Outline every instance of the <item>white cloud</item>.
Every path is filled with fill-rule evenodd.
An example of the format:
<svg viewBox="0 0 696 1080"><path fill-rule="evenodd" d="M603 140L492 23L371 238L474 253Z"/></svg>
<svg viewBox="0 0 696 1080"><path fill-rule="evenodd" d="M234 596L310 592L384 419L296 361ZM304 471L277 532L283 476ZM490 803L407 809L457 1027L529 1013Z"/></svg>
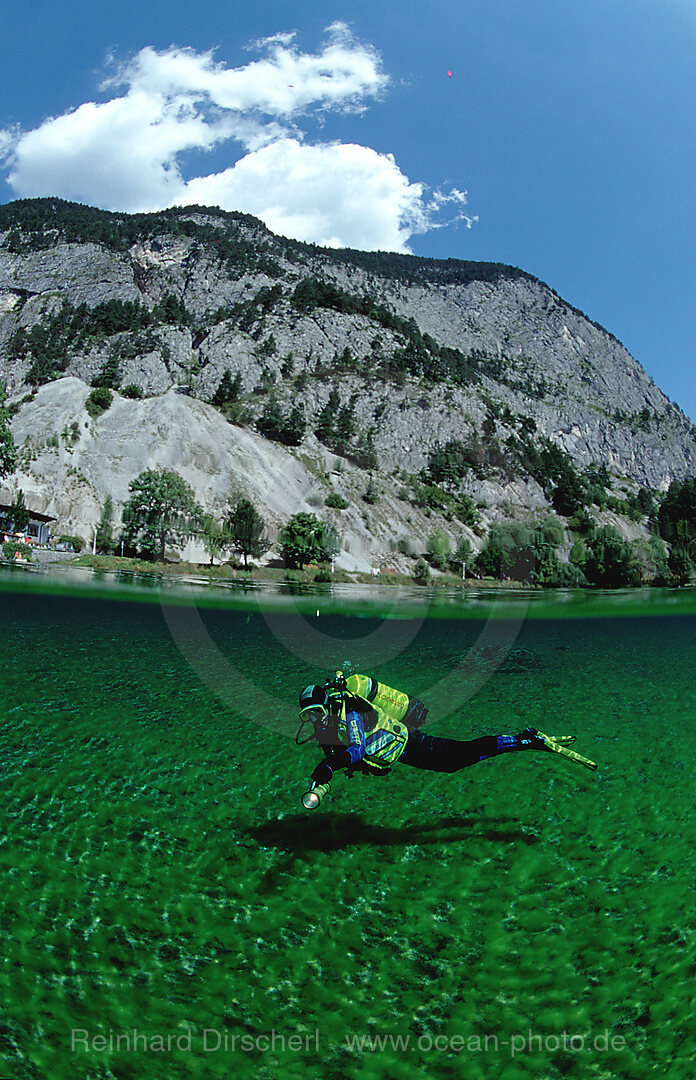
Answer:
<svg viewBox="0 0 696 1080"><path fill-rule="evenodd" d="M14 149L9 183L21 197L56 195L112 209L131 211L154 209L170 205L181 191L183 181L176 165L176 155L190 148L210 147L215 140L215 132L182 101L162 102L142 92L136 92L103 104L86 103L73 112L46 122L40 127L20 137Z"/></svg>
<svg viewBox="0 0 696 1080"><path fill-rule="evenodd" d="M383 155L361 145L336 143L307 146L295 139L285 138L245 156L231 168L221 173L191 180L178 202L231 206L259 217L276 233L328 246L348 246L386 250L404 250L409 236L424 225L423 186L409 182L390 155Z"/></svg>
<svg viewBox="0 0 696 1080"><path fill-rule="evenodd" d="M102 91L117 93L108 101L87 103L28 132L0 131L0 148L9 163L8 183L19 197L54 195L115 210L143 211L194 202L257 214L273 231L319 244L406 251L409 236L436 226L437 215L445 205L466 201L461 192L425 194L423 185L409 181L391 156L357 144L307 144L298 124L311 110L358 111L385 89L388 80L373 49L355 42L344 23L329 26L327 42L315 55L299 52L291 34L279 34L258 44L264 55L244 66L230 69L209 54L174 48L161 52L145 47L103 84ZM225 170L187 179L182 158L189 151L208 151L224 145L235 163Z"/></svg>
<svg viewBox="0 0 696 1080"><path fill-rule="evenodd" d="M19 131L4 130L0 129L0 162L3 162L10 157L16 142L19 136Z"/></svg>

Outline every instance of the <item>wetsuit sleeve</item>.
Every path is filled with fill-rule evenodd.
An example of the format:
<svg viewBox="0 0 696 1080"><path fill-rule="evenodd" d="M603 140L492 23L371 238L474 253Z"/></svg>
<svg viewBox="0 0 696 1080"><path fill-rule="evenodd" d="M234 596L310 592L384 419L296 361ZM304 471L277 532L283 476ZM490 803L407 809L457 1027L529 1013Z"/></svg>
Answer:
<svg viewBox="0 0 696 1080"><path fill-rule="evenodd" d="M357 711L351 711L346 714L346 721L349 743L348 747L323 747L328 760L320 763L312 774L312 779L319 783L328 781L335 770L357 764L364 756L366 747L365 743L364 722L362 717Z"/></svg>
<svg viewBox="0 0 696 1080"><path fill-rule="evenodd" d="M365 741L364 722L362 716L356 711L351 711L346 713L346 722L349 740L347 751L350 756L350 764L356 764L364 757L366 746Z"/></svg>

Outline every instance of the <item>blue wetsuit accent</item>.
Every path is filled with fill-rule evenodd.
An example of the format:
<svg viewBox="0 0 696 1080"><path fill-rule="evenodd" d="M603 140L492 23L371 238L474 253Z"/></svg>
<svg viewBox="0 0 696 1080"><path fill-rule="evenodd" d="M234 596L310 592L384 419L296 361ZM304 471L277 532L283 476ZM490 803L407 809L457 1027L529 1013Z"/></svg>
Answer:
<svg viewBox="0 0 696 1080"><path fill-rule="evenodd" d="M497 748L500 753L519 749L519 741L515 735L497 735ZM483 760L490 755L484 755Z"/></svg>
<svg viewBox="0 0 696 1080"><path fill-rule="evenodd" d="M345 747L350 757L350 764L355 765L364 758L366 749L364 722L362 717L357 711L351 711L346 713L346 722L349 741L349 745Z"/></svg>
<svg viewBox="0 0 696 1080"><path fill-rule="evenodd" d="M323 782L327 779L325 772L327 764L331 772L341 768L351 768L359 764L365 756L366 746L364 720L360 713L354 710L346 712L346 724L349 743L345 746L339 743L336 730L330 731L325 731L317 736L326 756L326 761L316 768L312 775L313 779Z"/></svg>

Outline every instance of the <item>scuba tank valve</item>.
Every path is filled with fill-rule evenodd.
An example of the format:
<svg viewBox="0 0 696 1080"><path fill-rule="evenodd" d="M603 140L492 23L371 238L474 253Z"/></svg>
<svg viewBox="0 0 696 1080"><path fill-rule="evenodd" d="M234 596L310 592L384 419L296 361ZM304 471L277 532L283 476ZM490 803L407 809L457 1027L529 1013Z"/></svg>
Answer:
<svg viewBox="0 0 696 1080"><path fill-rule="evenodd" d="M330 681L326 685L331 687L336 690L343 692L346 690L346 678L342 670L337 670L334 679Z"/></svg>
<svg viewBox="0 0 696 1080"><path fill-rule="evenodd" d="M301 800L304 807L310 810L318 808L325 796L329 794L330 790L330 784L328 783L318 785L314 782L309 790L304 793Z"/></svg>

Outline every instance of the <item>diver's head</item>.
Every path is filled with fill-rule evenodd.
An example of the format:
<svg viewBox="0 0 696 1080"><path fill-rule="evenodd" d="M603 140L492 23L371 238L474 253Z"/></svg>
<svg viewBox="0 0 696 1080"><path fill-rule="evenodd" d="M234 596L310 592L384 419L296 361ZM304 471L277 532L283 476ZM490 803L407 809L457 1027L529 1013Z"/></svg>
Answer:
<svg viewBox="0 0 696 1080"><path fill-rule="evenodd" d="M327 712L327 694L325 688L317 684L311 684L299 693L299 706L301 715L306 714L308 718L314 718L315 715L321 717Z"/></svg>
<svg viewBox="0 0 696 1080"><path fill-rule="evenodd" d="M305 723L311 722L315 730L309 738L313 738L317 730L325 727L328 718L327 695L324 687L317 684L311 684L301 691L299 697L300 727L296 739L299 743Z"/></svg>

